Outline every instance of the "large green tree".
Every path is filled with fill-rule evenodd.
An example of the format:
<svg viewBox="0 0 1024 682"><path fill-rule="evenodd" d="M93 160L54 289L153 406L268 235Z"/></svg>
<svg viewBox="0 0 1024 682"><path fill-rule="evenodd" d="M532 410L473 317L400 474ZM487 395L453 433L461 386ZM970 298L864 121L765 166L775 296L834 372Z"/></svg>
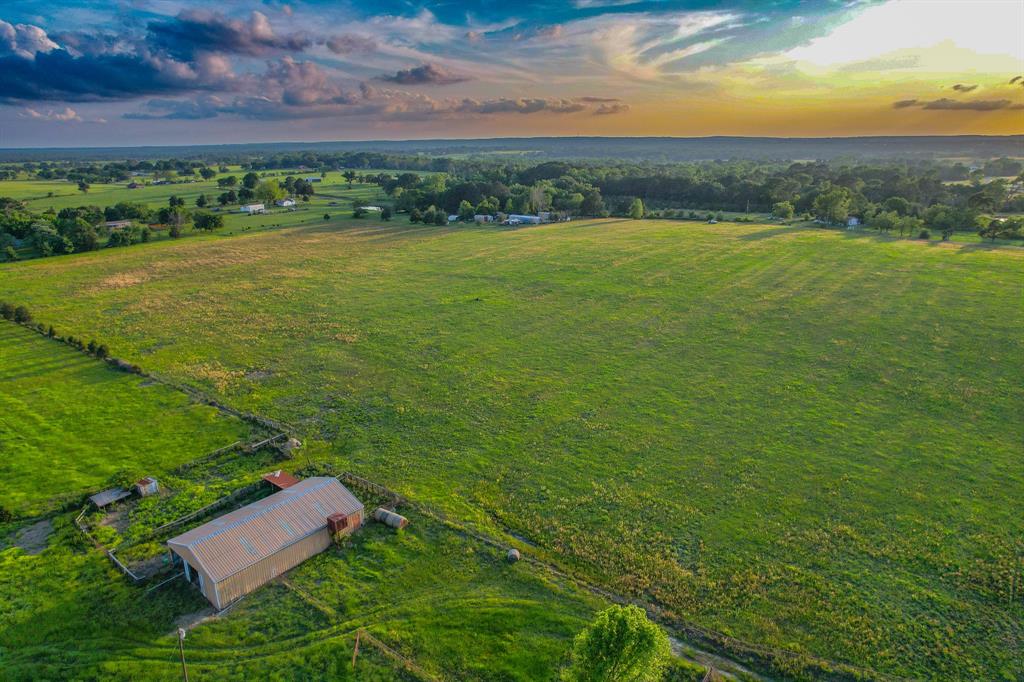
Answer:
<svg viewBox="0 0 1024 682"><path fill-rule="evenodd" d="M575 638L571 655L571 664L565 675L567 682L655 682L661 678L664 668L671 656L669 641L663 630L649 620L643 610L634 605L624 606L615 605L597 614L596 619Z"/></svg>

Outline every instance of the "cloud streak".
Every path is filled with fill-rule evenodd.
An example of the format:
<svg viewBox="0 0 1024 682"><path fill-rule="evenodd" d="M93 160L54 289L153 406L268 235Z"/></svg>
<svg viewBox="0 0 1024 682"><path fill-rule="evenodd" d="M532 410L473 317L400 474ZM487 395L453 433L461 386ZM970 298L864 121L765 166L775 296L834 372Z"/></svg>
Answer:
<svg viewBox="0 0 1024 682"><path fill-rule="evenodd" d="M435 64L427 63L419 66L398 71L392 75L377 75L376 80L404 85L447 85L464 82L471 78L453 73Z"/></svg>

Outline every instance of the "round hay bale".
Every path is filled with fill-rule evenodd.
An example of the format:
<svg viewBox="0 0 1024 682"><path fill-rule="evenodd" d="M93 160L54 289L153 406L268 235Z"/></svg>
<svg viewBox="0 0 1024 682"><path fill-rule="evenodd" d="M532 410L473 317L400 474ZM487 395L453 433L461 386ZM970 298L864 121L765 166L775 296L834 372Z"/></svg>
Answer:
<svg viewBox="0 0 1024 682"><path fill-rule="evenodd" d="M516 562L520 560L520 553L518 549L513 548L508 550L506 557L509 562Z"/></svg>

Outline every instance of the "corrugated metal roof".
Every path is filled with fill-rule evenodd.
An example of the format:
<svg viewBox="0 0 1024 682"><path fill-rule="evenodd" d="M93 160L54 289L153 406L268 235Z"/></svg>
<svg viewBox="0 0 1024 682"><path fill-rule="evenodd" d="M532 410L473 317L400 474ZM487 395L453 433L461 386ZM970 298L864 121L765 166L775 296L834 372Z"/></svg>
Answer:
<svg viewBox="0 0 1024 682"><path fill-rule="evenodd" d="M282 470L278 470L263 475L262 479L281 489L284 489L292 486L298 483L301 480Z"/></svg>
<svg viewBox="0 0 1024 682"><path fill-rule="evenodd" d="M98 507L102 507L127 497L131 495L130 491L118 487L105 490L91 496L89 500Z"/></svg>
<svg viewBox="0 0 1024 682"><path fill-rule="evenodd" d="M327 526L327 517L336 513L351 514L363 509L363 504L334 477L315 477L303 480L288 488L213 520L168 541L168 545L186 548L194 558L198 568L204 571L215 581L220 581L301 539Z"/></svg>

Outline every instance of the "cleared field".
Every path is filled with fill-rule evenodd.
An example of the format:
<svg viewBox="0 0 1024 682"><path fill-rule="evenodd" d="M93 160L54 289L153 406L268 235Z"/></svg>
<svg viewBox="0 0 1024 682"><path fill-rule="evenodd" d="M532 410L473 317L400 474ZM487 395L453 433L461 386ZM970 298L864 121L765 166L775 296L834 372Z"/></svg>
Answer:
<svg viewBox="0 0 1024 682"><path fill-rule="evenodd" d="M608 220L517 230L328 224L261 232L233 239L196 239L0 266L0 297L27 304L40 320L107 343L114 353L208 390L237 406L297 423L341 464L484 527L514 531L543 553L618 590L644 596L691 620L747 640L871 668L882 674L934 679L1023 676L1024 603L1013 585L1024 530L1021 408L1024 403L1024 309L1020 306L1024 250L927 244L821 230L747 225Z"/></svg>
<svg viewBox="0 0 1024 682"><path fill-rule="evenodd" d="M48 511L60 502L94 491L116 473L127 471L158 476L176 466L247 436L250 428L242 421L225 416L213 408L192 403L185 395L129 374L115 371L80 352L9 322L0 323L0 460L0 477L6 480L2 506L22 515Z"/></svg>

